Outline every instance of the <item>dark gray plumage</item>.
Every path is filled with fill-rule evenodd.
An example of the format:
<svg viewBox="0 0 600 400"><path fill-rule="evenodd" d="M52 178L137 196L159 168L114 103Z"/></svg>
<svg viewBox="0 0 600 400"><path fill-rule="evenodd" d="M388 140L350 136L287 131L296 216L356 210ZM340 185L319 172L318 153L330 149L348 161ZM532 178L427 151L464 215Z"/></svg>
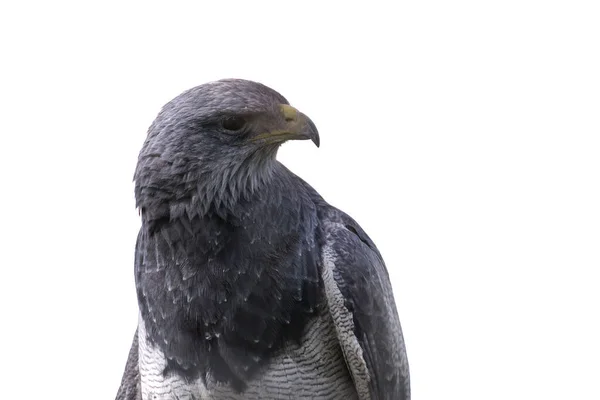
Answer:
<svg viewBox="0 0 600 400"><path fill-rule="evenodd" d="M152 125L142 149L135 174L135 195L143 220L136 247L135 272L140 318L117 400L156 399L410 399L409 372L403 338L386 267L373 242L353 219L326 203L312 188L276 160L277 147L289 139L309 139L319 145L318 131L310 119L292 107L280 94L261 84L243 80L223 80L202 85L181 94L165 106Z"/></svg>

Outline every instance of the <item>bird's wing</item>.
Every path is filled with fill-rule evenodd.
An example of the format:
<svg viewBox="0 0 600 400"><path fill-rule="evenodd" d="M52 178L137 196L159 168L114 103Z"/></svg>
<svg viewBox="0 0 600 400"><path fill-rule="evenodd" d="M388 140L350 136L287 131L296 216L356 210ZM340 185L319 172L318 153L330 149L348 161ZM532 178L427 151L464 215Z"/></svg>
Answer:
<svg viewBox="0 0 600 400"><path fill-rule="evenodd" d="M324 215L325 245L323 249L323 266L322 273L328 306L336 327L336 332L360 399L379 400L385 399L410 400L410 385L409 370L404 341L387 269L375 245L357 223L344 213L332 208Z"/></svg>
<svg viewBox="0 0 600 400"><path fill-rule="evenodd" d="M122 379L116 398L116 400L141 400L141 383L139 374L138 357L138 332L136 331L132 345L130 350Z"/></svg>

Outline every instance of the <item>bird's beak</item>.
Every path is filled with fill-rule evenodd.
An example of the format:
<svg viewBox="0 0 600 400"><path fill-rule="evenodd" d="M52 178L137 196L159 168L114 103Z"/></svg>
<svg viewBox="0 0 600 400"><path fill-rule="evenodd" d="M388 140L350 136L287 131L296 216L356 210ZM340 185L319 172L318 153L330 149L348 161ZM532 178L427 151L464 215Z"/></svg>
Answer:
<svg viewBox="0 0 600 400"><path fill-rule="evenodd" d="M265 133L255 136L252 140L259 140L263 139L269 142L283 142L289 140L305 140L310 139L318 148L320 145L320 140L317 128L313 122L307 116L288 104L281 104L280 108L282 124L277 128Z"/></svg>

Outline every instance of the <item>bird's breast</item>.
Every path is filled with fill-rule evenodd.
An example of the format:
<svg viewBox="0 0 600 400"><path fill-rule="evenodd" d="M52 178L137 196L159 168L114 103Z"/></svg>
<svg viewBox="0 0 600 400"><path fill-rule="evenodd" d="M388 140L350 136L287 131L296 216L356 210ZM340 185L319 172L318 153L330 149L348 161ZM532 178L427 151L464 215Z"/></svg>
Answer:
<svg viewBox="0 0 600 400"><path fill-rule="evenodd" d="M213 380L239 391L244 391L249 383L273 358L276 353L291 342L297 343L321 301L318 267L318 249L313 247L314 240L304 232L292 229L293 223L280 223L277 232L265 224L273 223L240 224L220 219L172 220L153 233L142 232L138 244L136 263L136 281L141 316L149 342L158 348L167 360L162 374L175 374L189 380L206 379L210 375Z"/></svg>
<svg viewBox="0 0 600 400"><path fill-rule="evenodd" d="M146 338L147 333L143 318L140 318L139 331L140 370L143 399L162 400L189 399L237 400L246 399L250 400L257 399L310 399L321 400L346 399L350 400L358 398L347 369L336 338L335 329L328 313L323 309L320 313L310 320L299 343L289 343L278 351L261 369L253 379L248 380L245 389L240 392L230 386L219 382L209 374L206 380L198 378L190 381L177 374L162 374L167 364L167 360L162 350Z"/></svg>

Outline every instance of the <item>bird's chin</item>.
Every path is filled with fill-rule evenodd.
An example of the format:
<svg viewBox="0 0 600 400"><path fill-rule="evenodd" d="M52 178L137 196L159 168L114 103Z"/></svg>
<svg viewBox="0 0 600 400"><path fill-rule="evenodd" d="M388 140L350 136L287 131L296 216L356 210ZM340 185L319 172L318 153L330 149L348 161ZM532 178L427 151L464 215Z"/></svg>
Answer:
<svg viewBox="0 0 600 400"><path fill-rule="evenodd" d="M287 141L282 140L280 141L271 141L260 144L259 150L256 155L260 158L266 160L275 159L278 151L279 147Z"/></svg>

